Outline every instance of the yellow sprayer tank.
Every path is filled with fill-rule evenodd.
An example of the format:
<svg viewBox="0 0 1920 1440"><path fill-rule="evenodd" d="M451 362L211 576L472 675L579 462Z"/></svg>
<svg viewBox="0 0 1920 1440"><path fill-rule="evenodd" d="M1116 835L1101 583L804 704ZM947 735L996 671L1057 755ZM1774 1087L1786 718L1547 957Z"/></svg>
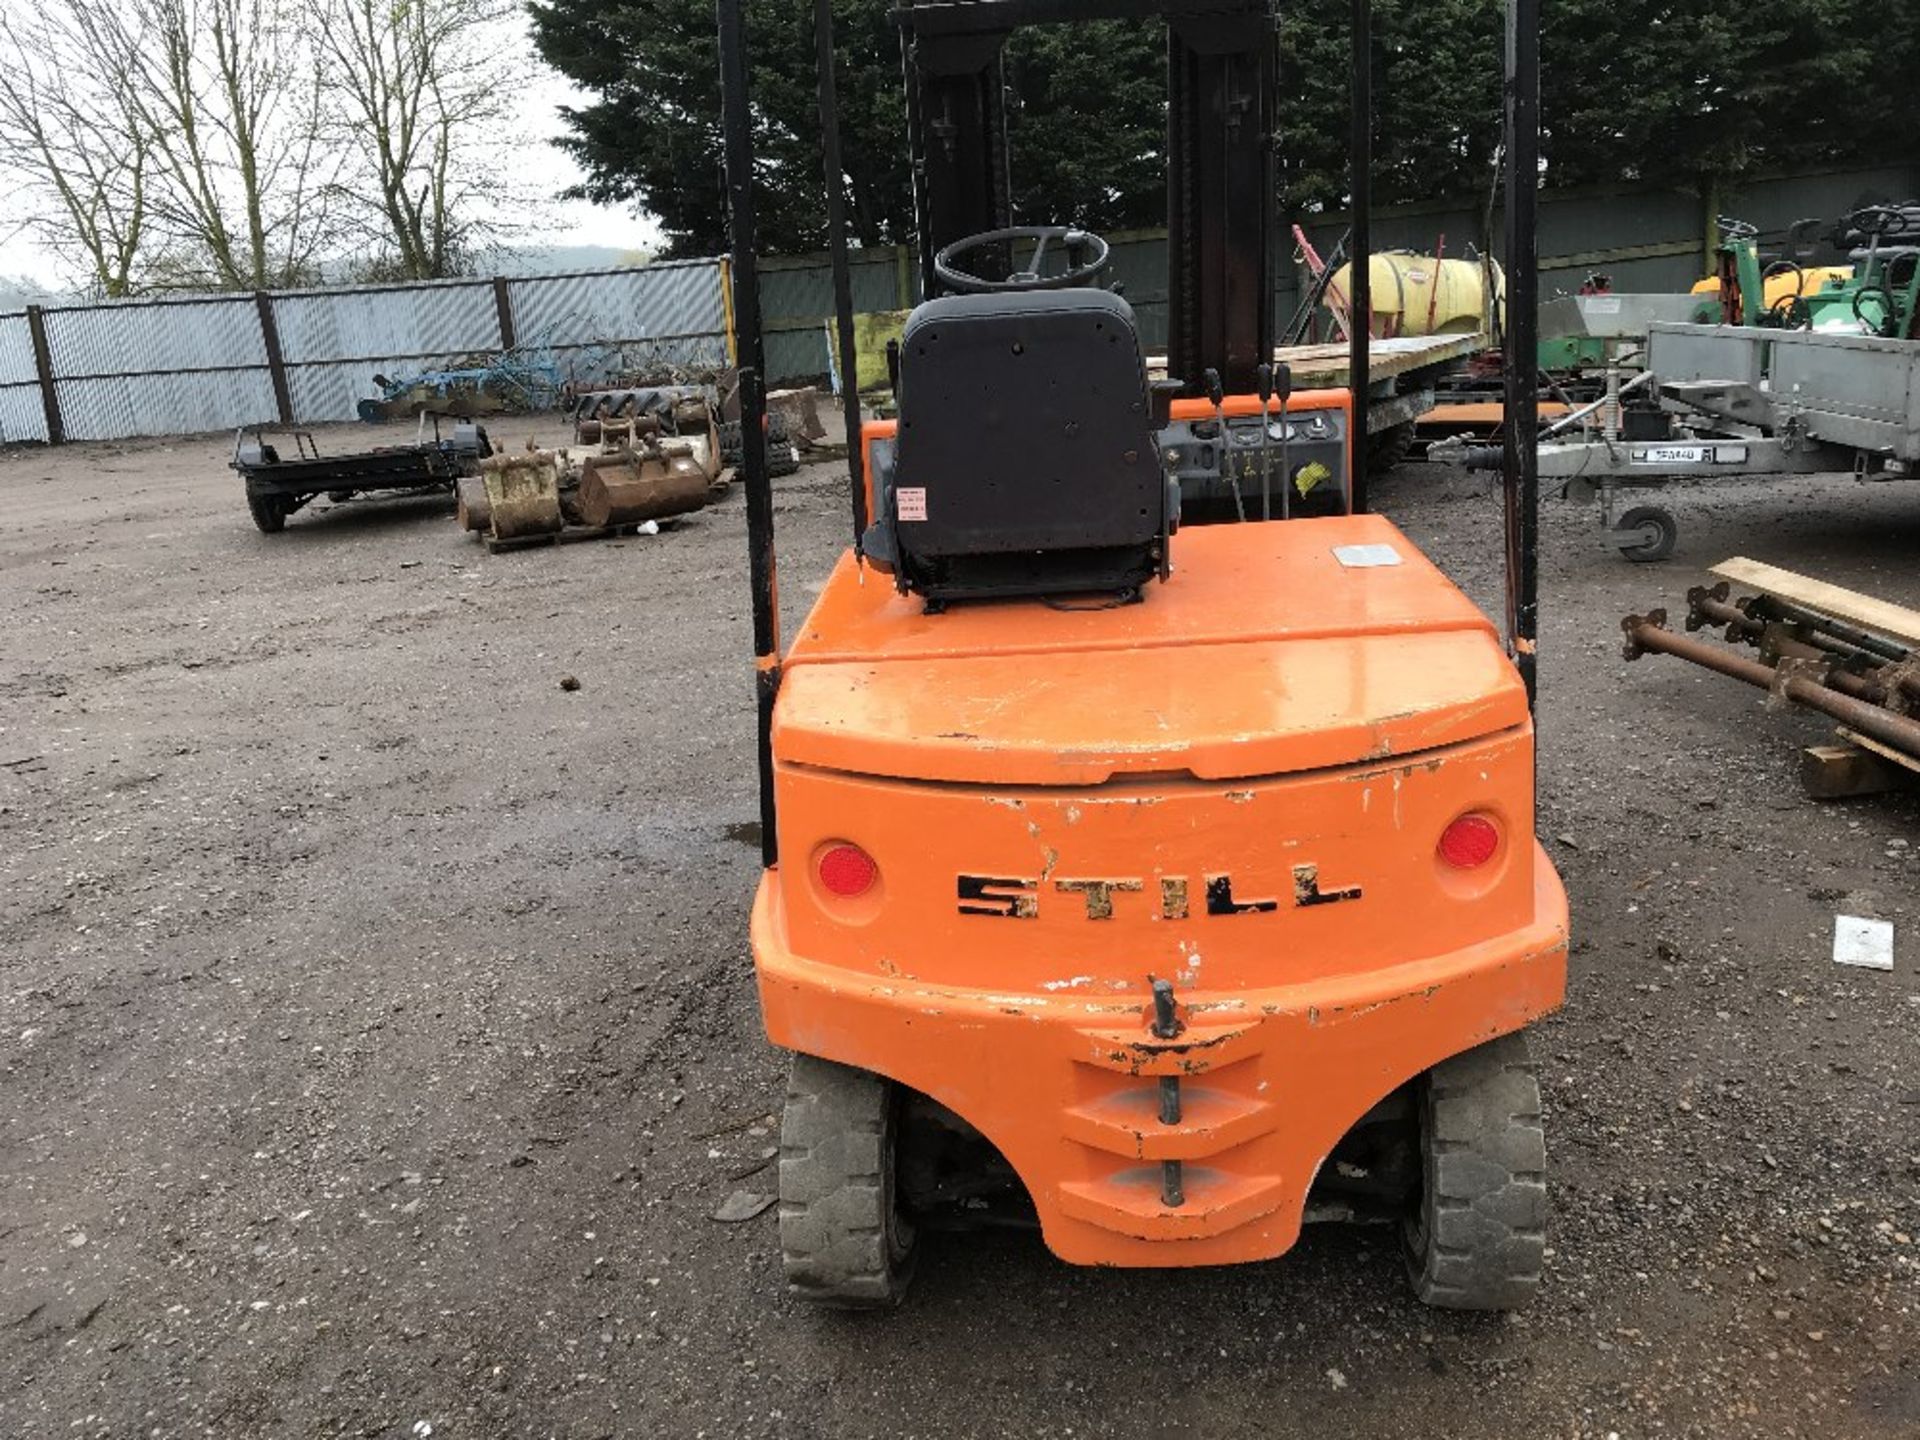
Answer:
<svg viewBox="0 0 1920 1440"><path fill-rule="evenodd" d="M1479 259L1436 258L1425 254L1396 251L1372 254L1370 266L1372 333L1377 337L1454 333L1471 334L1486 328L1485 272ZM1342 265L1335 273L1327 302L1341 305L1349 294L1349 266ZM1491 271L1496 300L1504 300L1504 275L1496 261L1486 267Z"/></svg>
<svg viewBox="0 0 1920 1440"><path fill-rule="evenodd" d="M1797 295L1810 296L1833 280L1845 281L1853 278L1852 265L1839 265L1784 269L1764 277L1762 309L1770 309L1784 300ZM1709 276L1695 283L1690 292L1694 294L1715 294L1721 289L1718 276Z"/></svg>

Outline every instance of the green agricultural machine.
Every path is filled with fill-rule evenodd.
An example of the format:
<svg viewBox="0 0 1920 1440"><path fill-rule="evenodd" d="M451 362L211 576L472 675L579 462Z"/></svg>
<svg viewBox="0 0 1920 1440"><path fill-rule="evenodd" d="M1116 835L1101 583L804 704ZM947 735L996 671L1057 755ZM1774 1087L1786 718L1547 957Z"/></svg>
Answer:
<svg viewBox="0 0 1920 1440"><path fill-rule="evenodd" d="M1786 255L1764 262L1754 227L1723 220L1719 278L1686 296L1626 295L1605 290L1553 300L1541 309L1542 364L1555 338L1577 334L1605 356L1599 369L1575 373L1599 395L1570 394L1568 408L1541 431L1538 460L1542 483L1577 501L1598 502L1603 537L1623 557L1640 562L1665 559L1674 552L1679 524L1665 506L1617 503L1669 483L1717 476L1847 472L1874 482L1920 476L1920 201L1858 208L1822 234L1823 221L1801 222L1790 230ZM1499 447L1451 440L1430 447L1428 458L1482 470L1499 462ZM1554 306L1570 307L1568 329L1559 329L1546 313ZM1815 265L1824 241L1848 263Z"/></svg>
<svg viewBox="0 0 1920 1440"><path fill-rule="evenodd" d="M1916 339L1916 314L1920 312L1920 204L1871 205L1853 211L1823 236L1820 221L1799 221L1787 234L1787 254L1763 264L1754 226L1723 219L1720 253L1721 314L1712 318L1741 325L1906 339ZM1811 262L1823 239L1847 255L1849 264L1816 266Z"/></svg>

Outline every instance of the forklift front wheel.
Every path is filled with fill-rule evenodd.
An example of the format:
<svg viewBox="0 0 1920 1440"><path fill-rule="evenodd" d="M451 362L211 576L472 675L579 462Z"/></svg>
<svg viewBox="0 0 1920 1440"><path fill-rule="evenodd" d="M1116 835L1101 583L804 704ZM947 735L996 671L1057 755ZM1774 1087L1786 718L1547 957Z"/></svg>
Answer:
<svg viewBox="0 0 1920 1440"><path fill-rule="evenodd" d="M271 534L280 533L284 528L290 509L283 497L271 494L261 495L248 494L247 499L248 508L256 526L262 533Z"/></svg>
<svg viewBox="0 0 1920 1440"><path fill-rule="evenodd" d="M778 1183L780 1243L789 1290L798 1297L836 1308L885 1309L899 1303L911 1278L915 1233L896 1200L895 1157L901 1098L890 1081L866 1071L796 1053L792 1058L782 1120Z"/></svg>
<svg viewBox="0 0 1920 1440"><path fill-rule="evenodd" d="M1526 1304L1538 1288L1544 1254L1547 1200L1544 1135L1537 1078L1524 1033L1516 1031L1436 1065L1421 1082L1419 1107L1422 1184L1402 1234L1410 1279L1420 1301L1440 1308L1488 1311L1516 1309Z"/></svg>
<svg viewBox="0 0 1920 1440"><path fill-rule="evenodd" d="M1648 537L1631 544L1621 544L1621 553L1628 559L1638 563L1648 563L1667 559L1673 554L1677 541L1678 525L1673 514L1660 506L1643 506L1628 509L1614 526L1616 533L1626 536L1638 531L1650 532Z"/></svg>

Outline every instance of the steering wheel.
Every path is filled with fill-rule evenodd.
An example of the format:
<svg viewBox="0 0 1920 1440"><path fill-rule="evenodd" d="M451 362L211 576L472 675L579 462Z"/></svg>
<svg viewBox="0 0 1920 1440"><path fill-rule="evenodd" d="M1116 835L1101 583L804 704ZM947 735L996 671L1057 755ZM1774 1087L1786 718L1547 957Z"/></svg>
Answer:
<svg viewBox="0 0 1920 1440"><path fill-rule="evenodd" d="M1759 234L1758 227L1749 222L1721 215L1717 220L1722 244L1730 244L1754 238Z"/></svg>
<svg viewBox="0 0 1920 1440"><path fill-rule="evenodd" d="M1876 205L1862 208L1851 213L1845 219L1842 225L1867 237L1877 236L1889 238L1906 234L1912 227L1912 219L1904 207L1889 205Z"/></svg>
<svg viewBox="0 0 1920 1440"><path fill-rule="evenodd" d="M1075 288L1091 284L1108 266L1111 251L1106 241L1093 232L1070 226L1016 226L964 237L938 251L934 261L935 275L946 288L957 293L984 294L1020 293ZM960 257L982 250L1028 240L1034 245L1025 268L1013 271L1003 280L987 280L958 264ZM1091 258L1058 275L1047 276L1040 273L1049 245L1061 244L1071 255L1091 251Z"/></svg>

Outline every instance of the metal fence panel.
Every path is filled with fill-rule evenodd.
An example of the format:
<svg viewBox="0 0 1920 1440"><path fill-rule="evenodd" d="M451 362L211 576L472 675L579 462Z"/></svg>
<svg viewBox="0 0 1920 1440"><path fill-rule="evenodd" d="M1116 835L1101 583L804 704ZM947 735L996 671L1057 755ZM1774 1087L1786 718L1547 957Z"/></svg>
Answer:
<svg viewBox="0 0 1920 1440"><path fill-rule="evenodd" d="M286 292L273 296L272 307L284 359L290 364L412 356L409 368L418 369L473 353L499 349L501 339L497 309L491 280L429 284L412 287L376 287L314 292Z"/></svg>
<svg viewBox="0 0 1920 1440"><path fill-rule="evenodd" d="M37 385L38 378L33 355L30 331L25 314L0 315L0 386L27 384Z"/></svg>
<svg viewBox="0 0 1920 1440"><path fill-rule="evenodd" d="M24 314L0 315L0 444L46 439L45 413L33 358L30 332Z"/></svg>
<svg viewBox="0 0 1920 1440"><path fill-rule="evenodd" d="M221 429L277 418L257 307L251 296L242 297L45 309L45 324L64 431L70 440L111 439L143 434L188 433Z"/></svg>
<svg viewBox="0 0 1920 1440"><path fill-rule="evenodd" d="M834 312L832 272L829 261L811 258L798 261L771 259L761 264L762 306L766 335L767 368L770 382L776 385L804 379L816 379L829 373L827 325ZM917 297L918 265L911 251L890 247L851 253L851 290L856 313L892 311L910 307Z"/></svg>
<svg viewBox="0 0 1920 1440"><path fill-rule="evenodd" d="M251 296L203 301L147 303L44 309L48 346L56 377L65 379L163 373L266 364L257 306Z"/></svg>
<svg viewBox="0 0 1920 1440"><path fill-rule="evenodd" d="M275 421L278 411L268 370L263 368L215 373L167 373L56 381L56 391L65 433L70 440L110 440L143 435L204 433Z"/></svg>
<svg viewBox="0 0 1920 1440"><path fill-rule="evenodd" d="M33 386L0 386L0 445L32 441L44 442L47 438L44 409L37 384Z"/></svg>
<svg viewBox="0 0 1920 1440"><path fill-rule="evenodd" d="M516 278L507 282L518 339L524 346L589 345L597 342L670 343L689 338L708 340L724 337L725 319L718 266L710 260L565 276Z"/></svg>

